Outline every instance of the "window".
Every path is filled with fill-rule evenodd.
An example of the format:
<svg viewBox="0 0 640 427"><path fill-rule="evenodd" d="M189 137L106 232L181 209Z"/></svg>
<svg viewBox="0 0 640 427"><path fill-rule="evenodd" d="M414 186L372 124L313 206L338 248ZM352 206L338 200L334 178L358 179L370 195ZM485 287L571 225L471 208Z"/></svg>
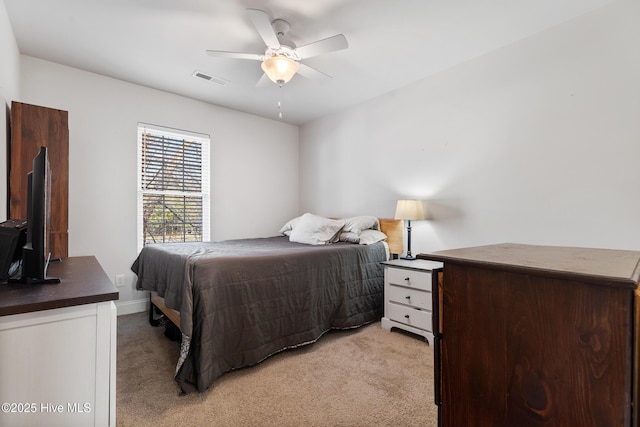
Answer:
<svg viewBox="0 0 640 427"><path fill-rule="evenodd" d="M138 123L138 250L147 243L166 242L205 241L210 239L209 222L210 201L209 190L209 136L151 125Z"/></svg>

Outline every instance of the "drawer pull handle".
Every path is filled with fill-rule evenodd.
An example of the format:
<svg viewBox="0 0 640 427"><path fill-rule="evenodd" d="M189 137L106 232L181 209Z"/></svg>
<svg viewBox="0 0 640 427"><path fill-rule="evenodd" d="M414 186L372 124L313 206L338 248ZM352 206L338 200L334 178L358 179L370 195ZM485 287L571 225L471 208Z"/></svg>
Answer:
<svg viewBox="0 0 640 427"><path fill-rule="evenodd" d="M406 296L405 298L408 300L412 299L411 298L411 296Z"/></svg>
<svg viewBox="0 0 640 427"><path fill-rule="evenodd" d="M408 277L407 276L404 280L408 282L409 280L410 282L410 278Z"/></svg>
<svg viewBox="0 0 640 427"><path fill-rule="evenodd" d="M411 318L410 317L407 313L404 317L407 319Z"/></svg>

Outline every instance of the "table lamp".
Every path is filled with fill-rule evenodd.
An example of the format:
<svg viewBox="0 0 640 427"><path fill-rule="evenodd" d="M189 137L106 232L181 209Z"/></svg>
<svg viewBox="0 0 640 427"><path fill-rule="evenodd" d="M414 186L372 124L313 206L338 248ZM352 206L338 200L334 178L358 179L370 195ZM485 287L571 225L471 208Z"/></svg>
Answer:
<svg viewBox="0 0 640 427"><path fill-rule="evenodd" d="M397 203L395 215L395 219L407 220L408 243L406 256L400 258L408 260L413 260L417 259L411 254L411 220L421 220L426 219L423 210L422 201L418 200L398 200Z"/></svg>

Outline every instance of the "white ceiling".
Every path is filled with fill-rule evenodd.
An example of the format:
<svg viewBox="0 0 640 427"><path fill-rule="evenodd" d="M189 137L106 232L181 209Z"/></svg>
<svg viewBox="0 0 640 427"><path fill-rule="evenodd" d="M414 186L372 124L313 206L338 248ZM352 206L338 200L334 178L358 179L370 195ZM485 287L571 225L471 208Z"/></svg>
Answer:
<svg viewBox="0 0 640 427"><path fill-rule="evenodd" d="M21 53L54 62L277 120L279 100L285 123L300 124L383 94L541 31L606 4L612 0L254 0L3 0ZM299 46L341 33L346 36L350 48L307 59L302 62L334 77L329 83L320 85L298 75L280 89L275 83L264 87L255 87L262 73L259 61L213 58L204 53L208 49L264 54L265 45L244 10L248 8L263 9L271 19L286 19L291 25L288 37ZM191 76L195 70L229 81L224 86Z"/></svg>

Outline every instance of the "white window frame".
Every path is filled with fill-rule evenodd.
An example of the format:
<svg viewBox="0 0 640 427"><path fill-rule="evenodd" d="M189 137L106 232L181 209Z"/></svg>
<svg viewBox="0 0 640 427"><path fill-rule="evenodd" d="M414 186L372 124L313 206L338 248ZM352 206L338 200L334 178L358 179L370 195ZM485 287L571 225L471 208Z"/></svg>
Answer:
<svg viewBox="0 0 640 427"><path fill-rule="evenodd" d="M143 213L144 209L143 198L144 194L160 194L184 196L193 196L202 197L202 241L210 241L210 136L208 135L144 123L138 123L137 130L137 241L138 251L140 251L144 245L144 223ZM201 159L201 192L190 192L168 191L164 192L152 191L146 191L143 187L142 164L143 159L142 146L142 136L146 133L153 133L174 139L180 139L199 143L201 147L202 158Z"/></svg>

